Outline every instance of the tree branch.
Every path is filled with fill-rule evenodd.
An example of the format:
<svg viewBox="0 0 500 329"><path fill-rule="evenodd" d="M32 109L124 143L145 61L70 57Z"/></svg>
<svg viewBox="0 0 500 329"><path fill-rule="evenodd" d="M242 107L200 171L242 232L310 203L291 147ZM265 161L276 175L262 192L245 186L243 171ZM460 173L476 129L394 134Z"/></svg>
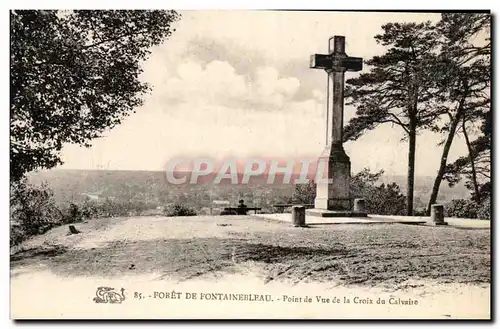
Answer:
<svg viewBox="0 0 500 329"><path fill-rule="evenodd" d="M138 31L125 33L116 37L111 38L107 39L101 40L92 44L86 45L85 45L81 48L86 49L87 49L95 47L104 43L115 41L117 41L125 37L130 36L138 35L146 32L148 32L144 30L140 30Z"/></svg>

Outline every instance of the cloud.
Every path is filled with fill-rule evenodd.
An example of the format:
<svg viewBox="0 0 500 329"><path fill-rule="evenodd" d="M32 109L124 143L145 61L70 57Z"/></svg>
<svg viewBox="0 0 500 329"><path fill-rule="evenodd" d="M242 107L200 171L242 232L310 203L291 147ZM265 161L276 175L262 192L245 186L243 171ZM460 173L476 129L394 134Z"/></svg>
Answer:
<svg viewBox="0 0 500 329"><path fill-rule="evenodd" d="M252 110L276 110L283 109L291 103L300 86L299 80L293 77L282 77L274 67L257 67L254 73L247 75L238 74L233 66L225 61L214 60L206 64L194 61L189 61L179 64L175 73L160 84L155 85L155 95L163 100L159 103L170 104L186 103L193 104L205 104L232 107L240 107ZM159 94L160 89L164 92Z"/></svg>
<svg viewBox="0 0 500 329"><path fill-rule="evenodd" d="M223 41L205 36L201 37L197 35L188 39L183 49L182 56L185 60L189 60L204 63L209 63L213 61L226 61L232 65L239 74L247 75L252 72L257 67L263 67L272 65L272 61L261 52L251 48L241 46L231 40L225 39Z"/></svg>
<svg viewBox="0 0 500 329"><path fill-rule="evenodd" d="M192 62L188 62L180 64L177 70L177 76L168 79L163 87L166 92L162 95L168 99L170 98L185 102L201 101L212 103L224 103L233 98L243 97L246 88L244 78L236 74L234 68L226 62L214 61L203 67L200 63Z"/></svg>
<svg viewBox="0 0 500 329"><path fill-rule="evenodd" d="M144 65L144 72L141 78L160 90L166 81L176 76L179 66L186 63L196 63L203 68L211 62L226 62L234 68L236 74L243 76L247 83L254 83L259 70L274 69L281 79L293 76L293 80L284 80L290 85L283 85L282 94L293 94L292 99L296 101L304 101L313 97L312 90L322 86L326 87L326 74L317 70L310 70L309 65L309 56L305 55L298 58L289 58L290 54L284 57L280 56L280 52L267 52L260 48L253 47L254 43L250 44L243 44L234 39L204 34L189 34L185 29L181 29L169 40L163 45L155 49L152 55ZM274 101L268 103L278 105L282 104L281 96L275 96ZM244 101L249 105L255 105L253 100L248 98ZM190 23L198 24L197 19ZM297 89L297 79L300 83ZM169 93L166 89L163 93Z"/></svg>
<svg viewBox="0 0 500 329"><path fill-rule="evenodd" d="M296 93L300 86L299 80L295 78L280 78L278 72L275 68L270 67L266 67L257 69L256 76L258 92L262 95L271 95L275 93L281 94L285 96L292 97Z"/></svg>

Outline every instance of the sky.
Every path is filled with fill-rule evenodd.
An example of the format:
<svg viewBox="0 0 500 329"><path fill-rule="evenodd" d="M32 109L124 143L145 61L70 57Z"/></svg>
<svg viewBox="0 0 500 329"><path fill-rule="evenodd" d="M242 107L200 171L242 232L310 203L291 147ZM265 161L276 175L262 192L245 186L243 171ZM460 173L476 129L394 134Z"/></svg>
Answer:
<svg viewBox="0 0 500 329"><path fill-rule="evenodd" d="M176 30L168 40L153 49L150 58L145 62L141 80L152 84L152 92L146 96L144 105L120 125L93 142L93 147L86 149L73 144L65 146L62 153L63 164L60 169L162 170L168 161L178 156L202 156L220 159L231 156L243 157L254 156L289 158L319 156L325 146L326 122L326 72L309 68L310 54L327 53L329 36L338 35L346 36L346 51L348 55L367 59L383 53L384 48L376 43L374 36L382 31L383 23L392 22L439 20L439 14L405 13L293 12L279 11L180 11L182 18L175 25ZM399 126L383 125L354 141L345 144L346 153L350 156L352 172L357 172L366 167L376 171L383 169L388 175L406 175L408 143L402 141L403 133ZM434 176L438 168L442 147L437 146L441 136L426 132L417 137L416 175ZM450 153L449 162L466 153L465 141L456 137ZM355 108L345 106L344 123L355 115ZM348 72L346 78L354 77L360 74Z"/></svg>

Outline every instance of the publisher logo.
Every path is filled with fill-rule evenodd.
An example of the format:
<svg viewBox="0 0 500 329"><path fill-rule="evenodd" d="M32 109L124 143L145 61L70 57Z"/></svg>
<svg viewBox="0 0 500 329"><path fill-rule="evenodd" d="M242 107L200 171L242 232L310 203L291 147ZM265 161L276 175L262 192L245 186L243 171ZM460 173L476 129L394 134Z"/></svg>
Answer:
<svg viewBox="0 0 500 329"><path fill-rule="evenodd" d="M115 292L114 288L108 287L98 287L96 291L96 296L92 299L96 303L103 303L118 304L122 303L125 299L125 293L124 295L125 289L121 287L120 292Z"/></svg>

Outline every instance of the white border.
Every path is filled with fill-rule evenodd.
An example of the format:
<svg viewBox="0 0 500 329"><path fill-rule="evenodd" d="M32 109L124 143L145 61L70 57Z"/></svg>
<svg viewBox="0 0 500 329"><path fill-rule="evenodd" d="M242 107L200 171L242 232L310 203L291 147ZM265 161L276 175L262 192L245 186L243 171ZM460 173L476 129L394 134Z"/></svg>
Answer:
<svg viewBox="0 0 500 329"><path fill-rule="evenodd" d="M283 1L269 0L237 1L204 1L182 0L158 1L133 1L129 0L119 1L93 0L79 1L46 0L42 2L32 1L4 1L1 5L7 7L1 12L0 21L2 26L0 30L2 50L2 64L0 68L2 72L2 104L6 105L1 112L3 133L0 142L5 159L2 163L1 202L4 215L4 224L8 226L9 210L8 198L9 194L9 166L7 159L9 152L8 136L9 132L8 128L9 88L9 70L7 64L9 60L9 14L8 9L70 9L161 9L167 8L180 10L189 9L306 9L369 10L480 10L492 10L493 14L497 13L498 1L477 0L471 1L447 1L423 0L412 2L392 0L388 1L327 1ZM16 324L9 320L9 297L4 288L1 308L4 312L3 323L6 327L12 327ZM2 256L4 287L10 287L9 255L6 251ZM105 324L88 323L81 326L97 329L104 328ZM360 326L387 325L386 323L360 323L353 325L356 327ZM0 231L6 238L4 243L7 251L7 242L9 235L8 229ZM327 323L336 327L350 327L354 324ZM442 323L418 323L417 325L434 326ZM498 99L497 87L499 83L494 83L495 89L493 93ZM475 327L481 324L468 323L466 327ZM164 323L170 327L176 327L180 324ZM300 323L299 326L307 326L311 323ZM221 326L220 322L211 325ZM183 324L183 327L189 326L193 324ZM453 325L461 325L454 321ZM412 323L404 323L405 327ZM257 324L266 327L270 325ZM496 48L493 54L497 54ZM291 323L283 323L287 326ZM497 26L495 21L493 27ZM47 322L49 326L54 325ZM495 117L495 127L497 122Z"/></svg>

